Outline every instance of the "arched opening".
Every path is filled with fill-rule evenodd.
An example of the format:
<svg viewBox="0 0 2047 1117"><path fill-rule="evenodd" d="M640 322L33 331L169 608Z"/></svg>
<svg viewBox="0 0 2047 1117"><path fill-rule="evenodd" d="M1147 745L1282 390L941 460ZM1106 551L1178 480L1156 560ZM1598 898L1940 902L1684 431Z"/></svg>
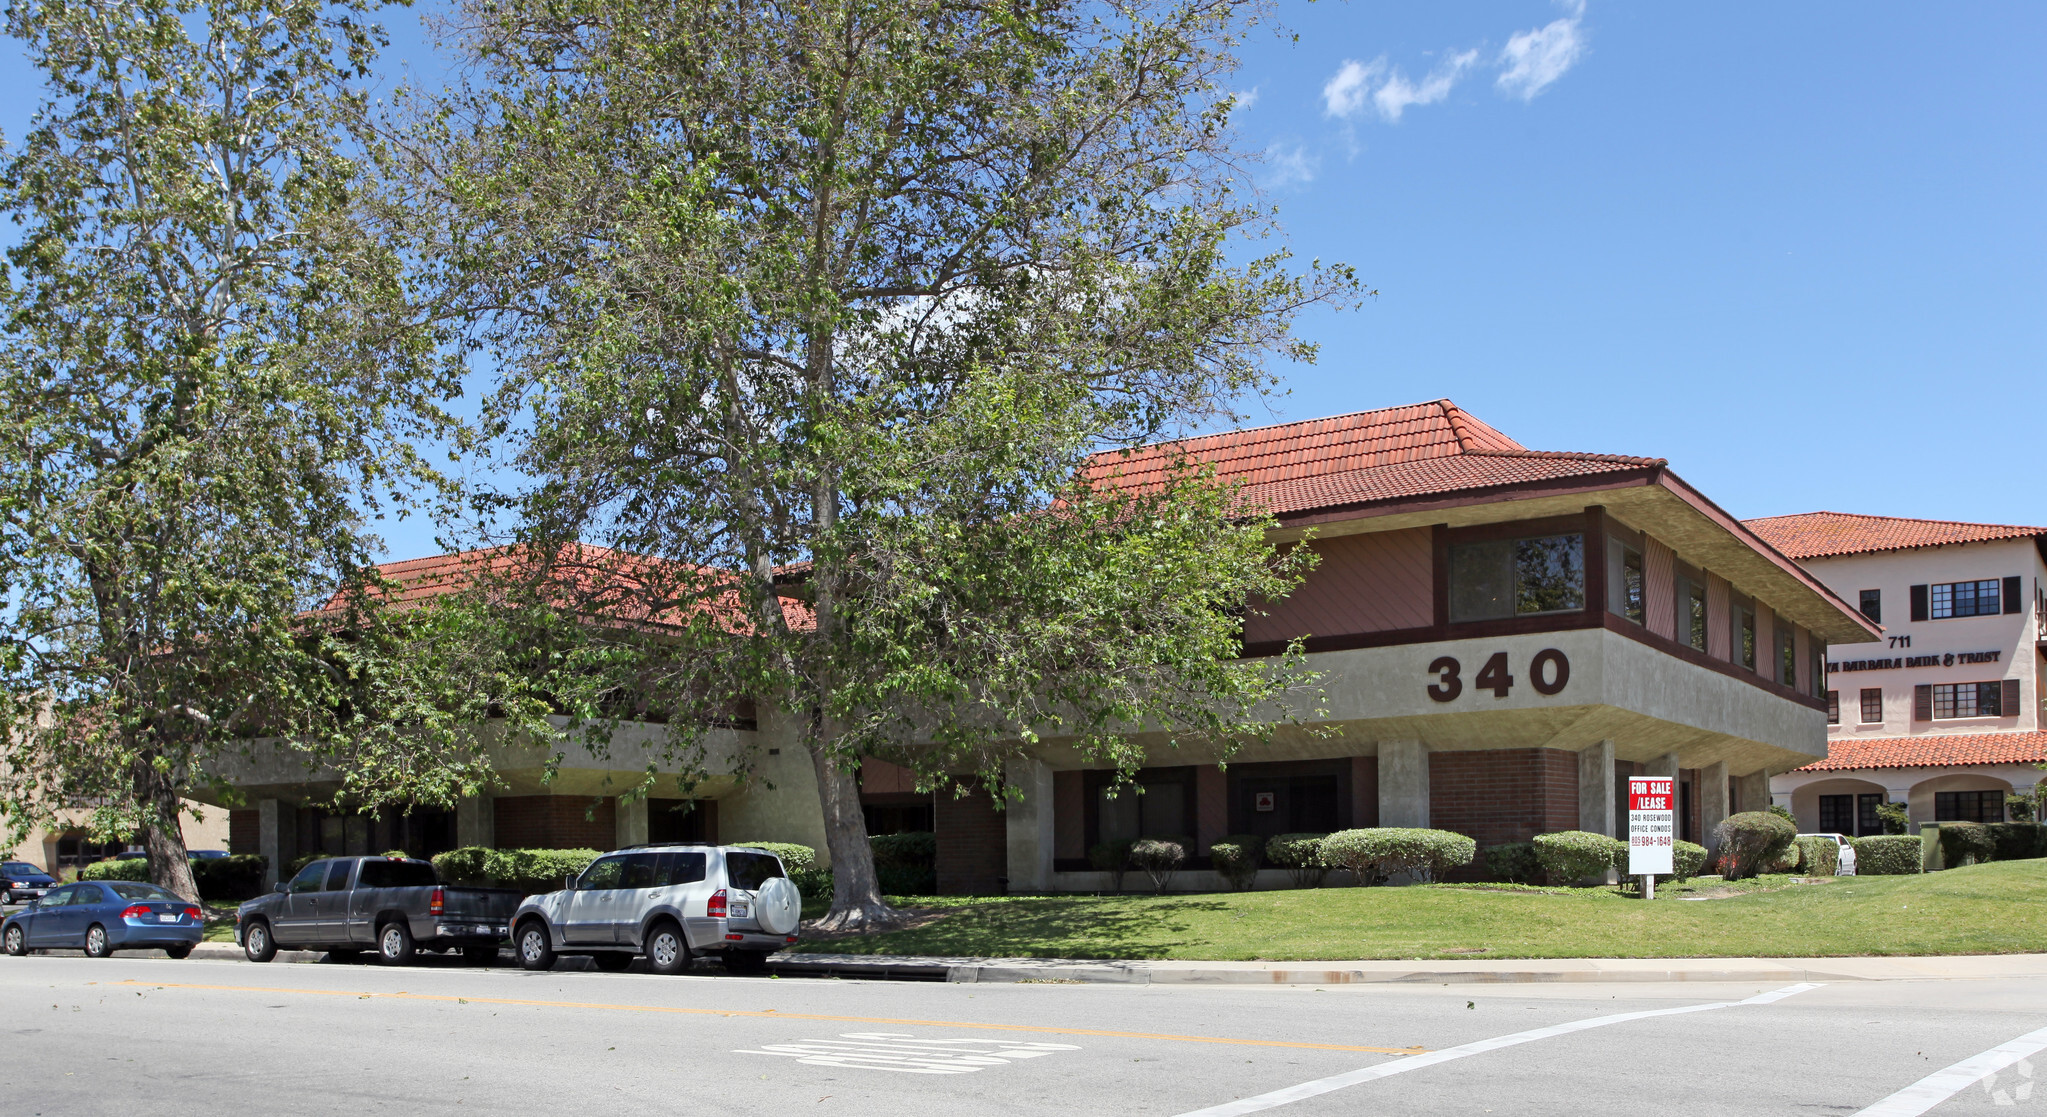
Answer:
<svg viewBox="0 0 2047 1117"><path fill-rule="evenodd" d="M2006 801L2014 788L2010 782L1999 777L1976 773L1958 773L1934 777L1912 786L1908 807L1910 818L1916 823L1960 821L1977 822L2001 822L2006 820Z"/></svg>
<svg viewBox="0 0 2047 1117"><path fill-rule="evenodd" d="M1815 781L1796 787L1791 794L1791 808L1797 828L1803 833L1840 833L1852 836L1882 833L1882 828L1875 812L1876 806L1888 801L1883 785L1861 779L1842 777Z"/></svg>

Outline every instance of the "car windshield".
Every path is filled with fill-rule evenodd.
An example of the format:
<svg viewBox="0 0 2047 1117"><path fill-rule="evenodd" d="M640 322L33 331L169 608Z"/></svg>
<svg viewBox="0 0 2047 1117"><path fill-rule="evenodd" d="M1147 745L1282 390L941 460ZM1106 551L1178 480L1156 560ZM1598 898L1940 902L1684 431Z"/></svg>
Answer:
<svg viewBox="0 0 2047 1117"><path fill-rule="evenodd" d="M358 880L358 888L412 887L433 887L439 883L433 867L426 862L385 860L369 860L363 861Z"/></svg>
<svg viewBox="0 0 2047 1117"><path fill-rule="evenodd" d="M176 902L178 897L155 885L136 882L111 882L106 885L121 899L132 901L167 901Z"/></svg>
<svg viewBox="0 0 2047 1117"><path fill-rule="evenodd" d="M42 870L32 864L23 862L6 862L0 864L0 868L9 874L42 875Z"/></svg>
<svg viewBox="0 0 2047 1117"><path fill-rule="evenodd" d="M732 887L747 890L757 890L767 880L785 876L779 860L770 854L751 852L731 851L724 854L728 877Z"/></svg>

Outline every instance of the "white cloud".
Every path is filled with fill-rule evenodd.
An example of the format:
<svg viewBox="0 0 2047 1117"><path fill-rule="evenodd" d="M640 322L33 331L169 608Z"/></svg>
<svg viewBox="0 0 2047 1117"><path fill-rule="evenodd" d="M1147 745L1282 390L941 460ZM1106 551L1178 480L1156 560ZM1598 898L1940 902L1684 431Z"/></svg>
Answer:
<svg viewBox="0 0 2047 1117"><path fill-rule="evenodd" d="M1260 87L1255 87L1247 91L1233 91L1231 95L1233 99L1233 114L1241 114L1247 112L1258 102L1260 95Z"/></svg>
<svg viewBox="0 0 2047 1117"><path fill-rule="evenodd" d="M1276 142L1266 149L1264 160L1270 169L1269 173L1261 177L1263 186L1273 189L1301 186L1313 181L1319 170L1320 156L1309 152L1301 143Z"/></svg>
<svg viewBox="0 0 2047 1117"><path fill-rule="evenodd" d="M1369 86L1386 67L1383 58L1366 65L1347 59L1324 87L1325 116L1347 118L1362 109L1369 95Z"/></svg>
<svg viewBox="0 0 2047 1117"><path fill-rule="evenodd" d="M1582 57L1585 47L1578 14L1568 18L1555 20L1544 27L1518 33L1511 37L1498 59L1502 69L1496 83L1503 92L1530 101L1559 78ZM1580 2L1575 10L1582 15L1583 6Z"/></svg>
<svg viewBox="0 0 2047 1117"><path fill-rule="evenodd" d="M1427 105L1443 100L1462 76L1478 60L1479 52L1473 49L1452 56L1435 68L1417 85L1409 82L1403 73L1395 69L1373 95L1373 103L1382 117L1390 122L1397 122L1406 108L1412 105Z"/></svg>

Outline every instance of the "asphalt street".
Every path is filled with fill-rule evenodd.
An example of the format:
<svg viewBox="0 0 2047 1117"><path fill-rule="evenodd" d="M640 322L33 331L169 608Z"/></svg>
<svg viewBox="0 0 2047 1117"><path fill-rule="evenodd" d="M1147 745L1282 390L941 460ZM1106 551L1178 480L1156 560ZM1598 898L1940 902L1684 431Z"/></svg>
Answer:
<svg viewBox="0 0 2047 1117"><path fill-rule="evenodd" d="M274 964L59 954L0 959L0 1003L6 1006L6 1113L64 1115L250 1111L274 1114L644 1113L1135 1114L1790 1114L1949 1114L2047 1111L2047 1087L2035 1094L2035 1058L2046 1073L2047 980L1862 981L1776 987L1694 984L1464 986L1228 987L918 983L470 969L440 962L399 970L367 964Z"/></svg>

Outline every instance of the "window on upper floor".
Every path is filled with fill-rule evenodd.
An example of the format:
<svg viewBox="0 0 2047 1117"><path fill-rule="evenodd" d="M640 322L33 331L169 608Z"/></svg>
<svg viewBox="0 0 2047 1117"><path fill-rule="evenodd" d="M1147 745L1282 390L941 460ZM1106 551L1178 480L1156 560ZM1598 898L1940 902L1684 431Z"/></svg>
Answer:
<svg viewBox="0 0 2047 1117"><path fill-rule="evenodd" d="M1608 578L1609 611L1641 625L1645 620L1644 557L1640 548L1617 538L1610 540Z"/></svg>
<svg viewBox="0 0 2047 1117"><path fill-rule="evenodd" d="M1585 566L1582 534L1568 534L1456 544L1449 548L1449 620L1456 622L1582 610L1585 606Z"/></svg>
<svg viewBox="0 0 2047 1117"><path fill-rule="evenodd" d="M1796 688L1796 633L1794 628L1779 617L1774 627L1775 661L1777 679L1781 684Z"/></svg>
<svg viewBox="0 0 2047 1117"><path fill-rule="evenodd" d="M1883 722L1883 693L1881 688L1863 688L1860 692L1860 724L1876 724Z"/></svg>
<svg viewBox="0 0 2047 1117"><path fill-rule="evenodd" d="M1880 589L1864 589L1859 592L1859 610L1866 618L1875 623L1882 623L1881 594Z"/></svg>
<svg viewBox="0 0 2047 1117"><path fill-rule="evenodd" d="M1704 573L1681 565L1676 572L1674 600L1676 615L1675 631L1680 641L1703 653L1707 647L1707 590Z"/></svg>
<svg viewBox="0 0 2047 1117"><path fill-rule="evenodd" d="M1827 720L1829 725L1840 724L1839 691L1829 689L1826 693L1827 705Z"/></svg>
<svg viewBox="0 0 2047 1117"><path fill-rule="evenodd" d="M2001 611L1999 582L1994 579L1931 585L1930 590L1930 618L1937 619L1997 614Z"/></svg>
<svg viewBox="0 0 2047 1117"><path fill-rule="evenodd" d="M1937 719L2002 716L2001 688L2001 682L1982 682L1978 683L1932 684L1933 717Z"/></svg>
<svg viewBox="0 0 2047 1117"><path fill-rule="evenodd" d="M1753 602L1747 599L1735 598L1730 602L1730 626L1735 662L1751 670L1756 669L1758 652L1756 615Z"/></svg>

